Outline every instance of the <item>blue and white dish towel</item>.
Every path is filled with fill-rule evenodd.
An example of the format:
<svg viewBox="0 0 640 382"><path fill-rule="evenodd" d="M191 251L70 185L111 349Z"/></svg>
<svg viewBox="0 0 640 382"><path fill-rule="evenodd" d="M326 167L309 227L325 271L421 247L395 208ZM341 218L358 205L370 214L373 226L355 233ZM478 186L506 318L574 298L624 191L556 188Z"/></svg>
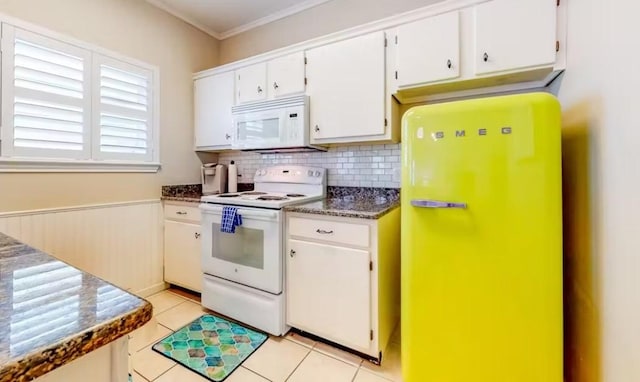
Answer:
<svg viewBox="0 0 640 382"><path fill-rule="evenodd" d="M238 213L238 209L235 207L227 206L223 206L221 225L221 232L234 234L237 226L242 226L242 216Z"/></svg>

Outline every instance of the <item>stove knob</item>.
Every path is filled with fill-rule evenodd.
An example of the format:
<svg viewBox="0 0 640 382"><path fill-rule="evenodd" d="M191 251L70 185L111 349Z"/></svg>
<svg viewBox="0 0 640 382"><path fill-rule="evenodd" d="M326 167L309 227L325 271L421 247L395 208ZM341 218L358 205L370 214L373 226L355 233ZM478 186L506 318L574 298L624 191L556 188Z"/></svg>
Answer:
<svg viewBox="0 0 640 382"><path fill-rule="evenodd" d="M314 174L315 177L319 177L321 176L321 172L319 171L315 171Z"/></svg>
<svg viewBox="0 0 640 382"><path fill-rule="evenodd" d="M312 170L308 170L307 175L311 177L314 176L314 172Z"/></svg>

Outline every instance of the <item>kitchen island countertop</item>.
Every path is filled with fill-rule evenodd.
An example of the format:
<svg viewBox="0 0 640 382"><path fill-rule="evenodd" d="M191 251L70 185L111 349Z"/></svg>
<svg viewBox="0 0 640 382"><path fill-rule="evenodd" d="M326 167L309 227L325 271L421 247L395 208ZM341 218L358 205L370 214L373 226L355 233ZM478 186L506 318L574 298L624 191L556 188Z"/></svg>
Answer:
<svg viewBox="0 0 640 382"><path fill-rule="evenodd" d="M11 382L30 381L85 355L124 336L148 322L152 315L152 307L150 303L96 277L80 270L8 236L0 233L0 382Z"/></svg>

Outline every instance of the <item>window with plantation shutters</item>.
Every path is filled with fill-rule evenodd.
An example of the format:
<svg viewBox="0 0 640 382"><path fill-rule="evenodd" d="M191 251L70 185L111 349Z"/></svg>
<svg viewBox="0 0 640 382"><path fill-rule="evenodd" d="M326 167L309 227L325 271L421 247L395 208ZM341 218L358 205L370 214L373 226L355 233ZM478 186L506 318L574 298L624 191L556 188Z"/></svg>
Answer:
<svg viewBox="0 0 640 382"><path fill-rule="evenodd" d="M91 99L89 70L91 54L83 49L16 28L11 28L3 25L3 68L2 75L3 97L3 135L2 156L42 157L90 159L90 104Z"/></svg>
<svg viewBox="0 0 640 382"><path fill-rule="evenodd" d="M94 73L99 78L94 82L100 85L94 91L95 124L99 129L99 133L94 139L94 148L98 158L123 159L133 159L150 160L152 156L152 108L150 84L152 80L152 73L147 70L99 55L94 55Z"/></svg>
<svg viewBox="0 0 640 382"><path fill-rule="evenodd" d="M12 171L12 166L23 166L18 168L29 168L30 164L37 163L36 169L53 169L59 165L70 171L102 167L100 171L155 171L159 168L157 144L158 140L158 120L156 116L158 69L146 64L98 49L92 49L80 42L33 32L2 22L2 71L1 75L2 105L2 124L0 128L0 171Z"/></svg>

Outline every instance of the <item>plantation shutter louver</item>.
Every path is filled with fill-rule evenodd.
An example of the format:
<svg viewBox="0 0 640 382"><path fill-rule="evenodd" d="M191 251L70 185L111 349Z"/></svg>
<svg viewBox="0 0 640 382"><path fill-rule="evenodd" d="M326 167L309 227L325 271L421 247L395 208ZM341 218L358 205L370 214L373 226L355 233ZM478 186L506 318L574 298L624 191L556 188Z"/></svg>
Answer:
<svg viewBox="0 0 640 382"><path fill-rule="evenodd" d="M2 156L26 157L88 159L90 155L91 90L90 85L90 52L70 44L3 24L2 31L3 64L2 69L3 97L3 133Z"/></svg>
<svg viewBox="0 0 640 382"><path fill-rule="evenodd" d="M94 157L104 159L148 161L152 159L153 149L152 145L153 103L151 83L153 79L151 71L99 55L94 54L94 83L99 84L94 91L94 123L99 129L99 134L94 134Z"/></svg>

